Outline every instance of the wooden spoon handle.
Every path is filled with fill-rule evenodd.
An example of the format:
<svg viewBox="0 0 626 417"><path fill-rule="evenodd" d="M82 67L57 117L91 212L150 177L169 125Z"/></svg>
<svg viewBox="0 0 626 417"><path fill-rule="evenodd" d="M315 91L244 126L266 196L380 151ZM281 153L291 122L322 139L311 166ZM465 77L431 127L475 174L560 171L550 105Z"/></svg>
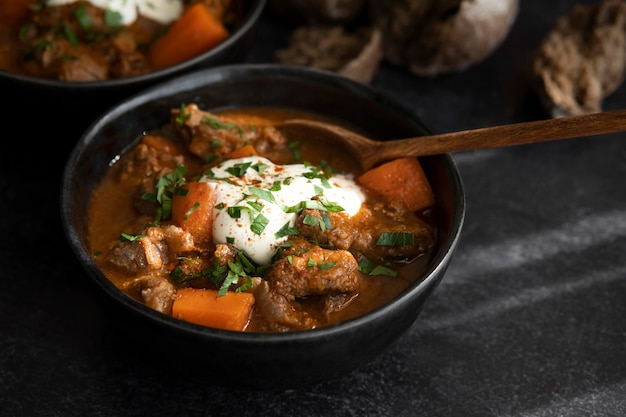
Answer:
<svg viewBox="0 0 626 417"><path fill-rule="evenodd" d="M564 139L605 134L626 131L626 110L610 111L590 114L496 126L464 131L432 135L422 137L418 140L410 139L402 139L397 141L397 149L403 149L404 155L419 156L515 145L527 144ZM383 145L379 151L384 153ZM384 159L391 156L384 155Z"/></svg>

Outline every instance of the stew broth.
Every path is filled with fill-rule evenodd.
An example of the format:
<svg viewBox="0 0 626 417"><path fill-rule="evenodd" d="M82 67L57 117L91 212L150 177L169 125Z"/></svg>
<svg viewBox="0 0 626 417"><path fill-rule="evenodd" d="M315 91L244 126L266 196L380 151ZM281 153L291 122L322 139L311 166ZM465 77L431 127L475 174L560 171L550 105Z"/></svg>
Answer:
<svg viewBox="0 0 626 417"><path fill-rule="evenodd" d="M155 194L157 181L181 166L186 167L185 180L190 183L213 169L233 151L251 143L258 154L279 165L306 163L353 179L361 174L357 164L340 149L292 138L284 138L272 127L281 121L294 117L320 119L317 115L286 109L266 108L244 109L207 113L192 105L172 110L172 122L166 126L142 135L133 146L115 161L90 197L88 216L88 244L96 262L106 276L122 291L131 297L165 314L172 315L172 304L181 288L208 289L217 290L223 283L212 282L196 270L196 277L178 282L173 273L186 260L197 257L205 268L227 249L233 254L237 252L229 242L203 242L195 235L193 248L180 250L167 243L171 236L153 242L159 246L160 266L156 267L145 260L148 251L138 251L139 243L120 238L146 236L149 228L158 228L160 235L167 235L166 227L176 223L168 218L157 220L159 205L142 197ZM273 258L272 265L259 265L249 287L240 286L243 278L229 286L229 291L254 293L255 302L240 331L293 331L325 326L362 315L389 301L423 275L436 240L436 228L429 207L417 213L409 212L396 202L390 202L364 189L366 199L360 211L350 220L340 213L331 214L331 228L350 236L346 243L345 237L327 238L331 231L305 231L304 213L298 214L300 233L288 237L300 251L284 248L278 250L289 254ZM277 272L276 259L294 258L320 250L325 259L333 259L334 267L322 272L326 287L319 288L318 275L304 277L315 284L303 283L303 274L290 271L290 262L283 262L284 272ZM394 248L374 247L377 237L389 232L415 235L415 242ZM364 260L379 266L380 274L372 275L362 267ZM156 302L152 297L163 288L167 288ZM358 272L348 267L356 262L360 263ZM230 134L239 129L245 133ZM176 233L185 233L176 227Z"/></svg>
<svg viewBox="0 0 626 417"><path fill-rule="evenodd" d="M166 23L138 13L136 19L130 23L120 22L121 15L118 11L101 8L87 1L76 1L53 6L39 0L12 0L3 3L0 10L0 70L38 78L80 82L112 79L137 76L155 71L193 57L210 49L222 41L241 25L245 14L245 3L241 0L181 1L183 10L179 18L191 23L193 19L184 14L196 3L203 3L215 22L212 29L189 28L186 34L188 42L173 42L177 47L164 47L156 42L165 35L172 38L177 34L168 33L176 22ZM152 4L152 8L168 8L163 4ZM117 7L126 8L126 2L118 2ZM209 31L221 31L219 36Z"/></svg>

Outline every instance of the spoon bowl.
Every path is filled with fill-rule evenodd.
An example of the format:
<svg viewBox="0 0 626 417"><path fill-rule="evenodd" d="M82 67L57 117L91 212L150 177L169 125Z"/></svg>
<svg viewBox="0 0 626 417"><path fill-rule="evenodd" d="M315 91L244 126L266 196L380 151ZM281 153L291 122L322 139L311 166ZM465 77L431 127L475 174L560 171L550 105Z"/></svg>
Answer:
<svg viewBox="0 0 626 417"><path fill-rule="evenodd" d="M298 140L310 140L344 146L357 160L362 169L366 170L381 162L401 157L418 157L456 152L542 142L626 131L626 109L606 112L503 125L470 130L385 141L376 141L348 129L324 122L304 119L295 119L287 120L277 127L287 137Z"/></svg>

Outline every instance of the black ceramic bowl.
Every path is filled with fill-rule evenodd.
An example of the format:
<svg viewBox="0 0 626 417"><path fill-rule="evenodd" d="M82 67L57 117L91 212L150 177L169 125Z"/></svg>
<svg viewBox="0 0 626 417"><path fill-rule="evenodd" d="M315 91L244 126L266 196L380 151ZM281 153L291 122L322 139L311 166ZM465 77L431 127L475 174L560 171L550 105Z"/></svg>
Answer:
<svg viewBox="0 0 626 417"><path fill-rule="evenodd" d="M24 76L0 70L0 84L5 100L9 103L7 120L13 120L16 125L27 124L29 129L34 129L45 135L50 130L54 129L54 133L61 133L64 139L75 132L81 133L94 118L119 101L152 85L191 71L214 66L243 62L252 48L259 20L266 5L266 0L251 0L245 2L246 6L245 15L240 25L231 32L230 36L221 43L208 51L184 62L160 70L137 76L89 82L72 82ZM39 122L32 123L34 116Z"/></svg>
<svg viewBox="0 0 626 417"><path fill-rule="evenodd" d="M381 140L429 134L430 130L413 111L390 97L369 87L328 72L308 68L267 64L222 66L186 75L149 89L123 102L97 119L83 135L71 153L64 172L61 196L62 221L69 243L91 279L110 301L112 322L119 323L120 329L128 326L131 343L146 344L150 349L133 348L128 350L146 352L161 348L167 353L159 355L160 364L170 359L182 371L185 361L190 369L201 370L206 383L234 385L240 387L276 389L313 383L345 374L366 363L384 351L412 325L445 273L460 235L465 211L464 191L458 170L449 154L422 158L421 162L436 193L436 214L440 219L439 241L426 272L398 297L367 315L324 328L288 333L256 333L234 332L204 327L181 321L157 312L123 294L101 273L90 255L85 235L88 197L112 160L146 129L163 126L168 120L171 109L193 101L206 110L246 106L285 106L331 115L366 131L373 137Z"/></svg>

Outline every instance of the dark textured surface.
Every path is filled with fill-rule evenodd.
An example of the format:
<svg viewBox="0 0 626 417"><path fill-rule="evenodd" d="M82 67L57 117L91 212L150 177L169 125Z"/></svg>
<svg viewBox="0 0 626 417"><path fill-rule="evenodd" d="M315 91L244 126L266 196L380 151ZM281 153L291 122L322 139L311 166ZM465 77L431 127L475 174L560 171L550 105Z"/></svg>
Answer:
<svg viewBox="0 0 626 417"><path fill-rule="evenodd" d="M5 416L357 416L626 416L626 320L626 134L454 154L467 190L467 217L457 255L437 291L411 330L377 360L342 378L305 389L284 391L248 392L217 387L209 380L172 373L144 360L122 336L67 245L60 226L58 194L63 165L75 135L88 124L77 109L52 122L52 111L32 97L34 108L13 108L3 116L3 149L0 173L0 231L0 415ZM577 2L561 0L522 0L519 19L505 44L487 60L462 73L431 79L416 78L401 69L384 66L372 83L410 104L436 131L445 132L546 117L525 82L522 65L558 16ZM271 62L273 49L286 45L289 28L268 13L262 21L250 62ZM605 101L605 111L626 107L626 90L624 86ZM26 153L9 153L8 145L27 145Z"/></svg>

